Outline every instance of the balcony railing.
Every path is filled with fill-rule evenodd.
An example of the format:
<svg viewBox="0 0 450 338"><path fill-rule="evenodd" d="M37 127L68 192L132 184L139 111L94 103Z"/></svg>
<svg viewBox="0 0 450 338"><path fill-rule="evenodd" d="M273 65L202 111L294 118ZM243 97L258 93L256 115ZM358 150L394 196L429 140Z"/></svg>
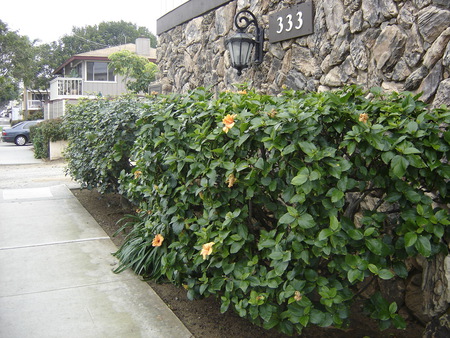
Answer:
<svg viewBox="0 0 450 338"><path fill-rule="evenodd" d="M43 108L43 102L39 100L28 100L27 106L29 110L39 110Z"/></svg>
<svg viewBox="0 0 450 338"><path fill-rule="evenodd" d="M83 95L82 80L81 78L63 78L61 77L53 79L50 83L50 100L53 100L63 98L75 98L79 97Z"/></svg>

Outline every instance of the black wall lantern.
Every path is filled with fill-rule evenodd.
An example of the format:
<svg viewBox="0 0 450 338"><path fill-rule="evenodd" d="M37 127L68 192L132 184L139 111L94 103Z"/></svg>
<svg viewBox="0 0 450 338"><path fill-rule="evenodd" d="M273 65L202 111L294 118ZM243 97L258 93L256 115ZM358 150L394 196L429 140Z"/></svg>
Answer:
<svg viewBox="0 0 450 338"><path fill-rule="evenodd" d="M241 75L243 69L249 67L250 63L250 57L252 52L253 46L255 46L254 59L254 63L258 65L262 63L263 55L264 34L264 30L259 27L257 20L253 13L247 10L242 10L237 13L234 19L234 23L238 31L235 35L226 40L226 44L230 53L232 67L238 70L238 75ZM255 37L245 32L251 24L255 24Z"/></svg>

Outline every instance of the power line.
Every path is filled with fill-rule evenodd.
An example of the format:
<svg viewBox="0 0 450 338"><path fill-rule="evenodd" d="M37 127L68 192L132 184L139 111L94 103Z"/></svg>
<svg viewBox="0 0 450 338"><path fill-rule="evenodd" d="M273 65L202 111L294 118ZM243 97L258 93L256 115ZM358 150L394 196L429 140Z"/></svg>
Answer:
<svg viewBox="0 0 450 338"><path fill-rule="evenodd" d="M74 36L90 43L93 43L104 47L108 47L109 48L110 46L90 40L87 39L83 37L79 36L75 34L72 35Z"/></svg>

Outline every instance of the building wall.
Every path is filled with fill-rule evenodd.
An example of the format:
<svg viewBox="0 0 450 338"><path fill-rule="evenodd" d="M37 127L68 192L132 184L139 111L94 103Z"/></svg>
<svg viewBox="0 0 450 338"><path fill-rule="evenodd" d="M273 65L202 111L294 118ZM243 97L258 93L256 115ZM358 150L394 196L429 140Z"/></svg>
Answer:
<svg viewBox="0 0 450 338"><path fill-rule="evenodd" d="M116 81L112 82L102 81L101 82L97 81L83 81L83 95L91 95L96 96L101 94L101 96L118 96L123 94L127 92L126 82L124 81L124 77L116 74Z"/></svg>
<svg viewBox="0 0 450 338"><path fill-rule="evenodd" d="M262 27L268 29L269 15L304 1L281 0L235 0L160 34L157 52L157 63L159 67L163 92L186 92L199 86L212 86L213 90L220 91L234 88L233 84L246 82L263 92L273 94L279 93L283 87L314 91L328 90L351 84L361 85L367 88L378 86L387 90L423 92L422 99L437 106L444 104L450 105L450 0L312 0L314 16L314 33L307 36L274 43L265 42L265 56L262 64L248 69L239 77L234 69L230 68L229 54L225 47L225 38L234 32L233 21L236 12L242 9L249 9L256 15Z"/></svg>

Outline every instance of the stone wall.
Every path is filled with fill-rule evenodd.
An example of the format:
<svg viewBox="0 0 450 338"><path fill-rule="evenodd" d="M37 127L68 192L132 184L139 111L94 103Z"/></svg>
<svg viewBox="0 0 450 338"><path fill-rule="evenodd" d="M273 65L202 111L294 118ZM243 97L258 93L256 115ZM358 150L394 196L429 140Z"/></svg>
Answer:
<svg viewBox="0 0 450 338"><path fill-rule="evenodd" d="M215 91L234 89L233 84L246 82L266 93L277 94L285 86L289 88L316 91L327 90L349 84L358 84L367 88L378 86L387 90L423 92L422 99L436 106L443 104L450 106L450 0L312 0L314 8L314 33L308 36L276 43L265 42L265 55L263 64L246 69L239 78L235 69L230 68L229 54L225 47L225 38L234 32L233 19L236 11L247 8L255 14L263 28L268 28L269 15L304 1L262 0L258 1L236 0L202 16L195 18L160 35L157 53L157 62L161 71L161 81L163 92L186 92L199 86L212 86Z"/></svg>

